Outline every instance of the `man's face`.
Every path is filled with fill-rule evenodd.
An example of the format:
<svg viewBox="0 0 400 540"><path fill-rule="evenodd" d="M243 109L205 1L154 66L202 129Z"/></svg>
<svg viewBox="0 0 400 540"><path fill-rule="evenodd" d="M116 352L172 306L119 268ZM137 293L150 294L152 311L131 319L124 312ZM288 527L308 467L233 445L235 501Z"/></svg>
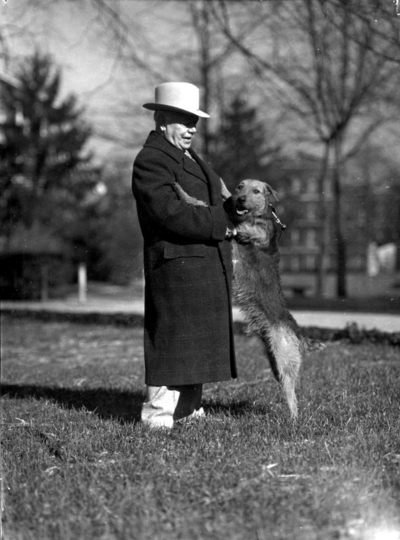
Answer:
<svg viewBox="0 0 400 540"><path fill-rule="evenodd" d="M163 131L165 138L176 147L184 151L190 148L192 140L196 132L196 125L198 121L198 117L194 115L168 111L165 114L165 121L164 123L165 131Z"/></svg>

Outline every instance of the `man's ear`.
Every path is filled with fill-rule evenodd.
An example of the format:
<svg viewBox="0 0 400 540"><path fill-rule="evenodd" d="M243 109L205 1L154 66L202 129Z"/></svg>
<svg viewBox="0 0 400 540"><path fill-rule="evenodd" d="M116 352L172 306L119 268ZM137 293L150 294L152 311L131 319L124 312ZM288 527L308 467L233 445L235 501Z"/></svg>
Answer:
<svg viewBox="0 0 400 540"><path fill-rule="evenodd" d="M279 199L277 193L269 184L265 183L266 189L267 189L267 193L273 197L275 201L279 201Z"/></svg>

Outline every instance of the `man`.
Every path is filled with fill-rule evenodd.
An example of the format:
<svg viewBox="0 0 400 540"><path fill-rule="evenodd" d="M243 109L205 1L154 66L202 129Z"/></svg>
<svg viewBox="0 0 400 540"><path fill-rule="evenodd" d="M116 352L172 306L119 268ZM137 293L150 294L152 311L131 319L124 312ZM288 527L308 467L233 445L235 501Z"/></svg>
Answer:
<svg viewBox="0 0 400 540"><path fill-rule="evenodd" d="M232 268L227 218L223 206L220 177L190 149L199 117L208 118L208 114L199 109L199 89L190 83L172 82L162 84L155 89L155 102L142 105L147 109L154 111L155 127L135 160L132 185L144 242L145 310L144 344L147 397L142 410L142 422L151 427L173 427L174 422L183 418L205 415L201 404L202 384L236 378L231 308L231 290ZM205 202L208 206L191 206L181 199L173 187L177 182L189 195Z"/></svg>

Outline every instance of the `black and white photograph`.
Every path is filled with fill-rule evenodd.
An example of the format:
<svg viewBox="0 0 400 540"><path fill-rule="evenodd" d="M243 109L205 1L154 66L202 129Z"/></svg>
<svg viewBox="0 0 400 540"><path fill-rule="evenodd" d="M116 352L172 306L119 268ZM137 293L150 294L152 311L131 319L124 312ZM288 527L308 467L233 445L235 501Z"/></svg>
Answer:
<svg viewBox="0 0 400 540"><path fill-rule="evenodd" d="M0 291L1 295L0 540L400 540L400 3L396 0L0 0Z"/></svg>

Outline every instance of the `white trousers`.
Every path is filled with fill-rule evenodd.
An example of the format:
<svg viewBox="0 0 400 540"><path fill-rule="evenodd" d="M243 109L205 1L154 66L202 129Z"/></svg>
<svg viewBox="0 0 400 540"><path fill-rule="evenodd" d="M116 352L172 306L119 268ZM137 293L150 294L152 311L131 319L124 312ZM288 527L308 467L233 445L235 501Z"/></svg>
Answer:
<svg viewBox="0 0 400 540"><path fill-rule="evenodd" d="M147 386L147 395L141 411L141 419L144 424L156 428L161 427L172 428L175 421L185 418L203 416L205 411L201 408L202 388L202 383L195 385L173 386Z"/></svg>

